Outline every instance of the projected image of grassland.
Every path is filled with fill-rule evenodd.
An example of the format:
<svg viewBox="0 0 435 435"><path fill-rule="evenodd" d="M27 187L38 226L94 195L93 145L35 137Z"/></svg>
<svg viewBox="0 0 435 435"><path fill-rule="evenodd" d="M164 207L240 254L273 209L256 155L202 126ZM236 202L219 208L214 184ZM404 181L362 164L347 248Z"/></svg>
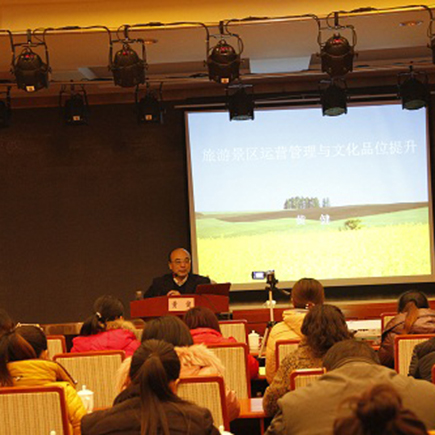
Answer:
<svg viewBox="0 0 435 435"><path fill-rule="evenodd" d="M429 215L427 203L401 204L370 205L343 207L315 208L307 210L284 210L273 212L230 213L226 214L198 213L196 217L198 244L199 272L219 282L229 281L233 283L251 282L251 271L274 269L279 280L296 280L305 275L323 279L426 275L431 273Z"/></svg>

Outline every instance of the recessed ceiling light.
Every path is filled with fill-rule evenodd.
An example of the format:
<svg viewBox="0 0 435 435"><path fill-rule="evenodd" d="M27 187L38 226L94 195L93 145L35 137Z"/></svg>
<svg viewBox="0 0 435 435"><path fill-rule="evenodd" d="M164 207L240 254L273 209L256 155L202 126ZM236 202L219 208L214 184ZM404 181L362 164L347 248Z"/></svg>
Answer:
<svg viewBox="0 0 435 435"><path fill-rule="evenodd" d="M144 41L145 45L152 45L157 43L159 41L156 39L145 39Z"/></svg>
<svg viewBox="0 0 435 435"><path fill-rule="evenodd" d="M420 20L408 20L410 21L405 21L400 23L399 25L402 27L411 27L420 26L424 22Z"/></svg>

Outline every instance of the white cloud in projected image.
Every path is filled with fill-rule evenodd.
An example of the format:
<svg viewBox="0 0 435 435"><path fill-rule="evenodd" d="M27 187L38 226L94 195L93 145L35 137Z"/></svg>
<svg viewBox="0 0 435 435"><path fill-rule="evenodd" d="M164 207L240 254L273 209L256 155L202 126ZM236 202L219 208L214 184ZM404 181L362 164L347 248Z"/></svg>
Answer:
<svg viewBox="0 0 435 435"><path fill-rule="evenodd" d="M196 212L282 210L285 199L294 196L330 198L331 206L335 206L428 201L428 191L426 149L426 115L424 110L414 111L402 110L399 105L380 105L367 107L350 107L347 115L336 117L322 117L320 109L292 109L256 111L254 121L230 122L227 112L201 113L188 113L189 138L191 151L195 206Z"/></svg>

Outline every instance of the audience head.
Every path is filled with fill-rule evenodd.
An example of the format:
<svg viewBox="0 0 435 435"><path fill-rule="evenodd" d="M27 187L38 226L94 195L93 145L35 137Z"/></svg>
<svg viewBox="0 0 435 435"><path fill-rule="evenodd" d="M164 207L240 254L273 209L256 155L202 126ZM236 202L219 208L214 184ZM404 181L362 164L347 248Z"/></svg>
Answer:
<svg viewBox="0 0 435 435"><path fill-rule="evenodd" d="M340 309L332 305L320 304L311 308L305 317L302 324L301 331L304 335L309 346L317 357L321 357L336 343L351 338L344 316Z"/></svg>
<svg viewBox="0 0 435 435"><path fill-rule="evenodd" d="M39 325L24 324L18 323L16 326L16 332L22 337L31 345L35 352L37 358L43 359L47 359L47 350L48 348L46 335L42 329Z"/></svg>
<svg viewBox="0 0 435 435"><path fill-rule="evenodd" d="M169 434L168 426L166 416L161 406L161 402L170 402L179 403L183 401L176 395L176 382L180 374L180 361L176 353L172 344L159 340L145 340L133 355L131 363L130 374L133 384L138 384L140 388L141 406L142 410L141 435L153 435L157 433Z"/></svg>
<svg viewBox="0 0 435 435"><path fill-rule="evenodd" d="M327 371L330 371L338 368L347 362L356 361L364 362L374 364L379 364L379 359L376 353L370 345L364 342L351 339L336 342L327 352L323 360L323 365Z"/></svg>
<svg viewBox="0 0 435 435"><path fill-rule="evenodd" d="M168 256L168 265L173 274L177 277L181 278L185 278L189 273L191 269L191 258L190 253L186 250L182 248L178 248L171 251Z"/></svg>
<svg viewBox="0 0 435 435"><path fill-rule="evenodd" d="M410 410L403 408L401 397L393 387L387 384L380 384L372 387L366 391L359 397L350 398L347 402L352 413L348 416L336 419L334 423L334 435L427 435L427 431L423 422Z"/></svg>
<svg viewBox="0 0 435 435"><path fill-rule="evenodd" d="M399 297L398 306L398 313L406 313L406 315L402 333L406 334L410 332L413 325L417 319L419 314L419 309L424 308L429 308L429 303L425 294L419 291L411 290L404 293Z"/></svg>
<svg viewBox="0 0 435 435"><path fill-rule="evenodd" d="M0 387L11 386L13 385L13 381L8 369L7 364L12 362L31 359L36 359L38 356L34 349L15 329L13 329L4 332L0 337Z"/></svg>
<svg viewBox="0 0 435 435"><path fill-rule="evenodd" d="M216 330L217 332L221 332L218 320L216 316L213 311L206 307L195 307L188 310L185 314L183 319L186 324L190 329L205 328L210 328Z"/></svg>
<svg viewBox="0 0 435 435"><path fill-rule="evenodd" d="M295 308L309 308L315 305L322 304L324 303L324 289L321 283L315 279L309 278L302 278L294 284L292 289L291 296L292 301Z"/></svg>
<svg viewBox="0 0 435 435"><path fill-rule="evenodd" d="M9 315L4 309L0 309L0 333L5 332L10 330L14 327L14 323L12 319Z"/></svg>
<svg viewBox="0 0 435 435"><path fill-rule="evenodd" d="M121 301L116 297L109 295L103 295L94 302L93 313L84 323L81 328L80 335L89 336L105 331L107 322L116 320L122 318L124 314L124 307Z"/></svg>
<svg viewBox="0 0 435 435"><path fill-rule="evenodd" d="M182 320L175 316L164 316L162 317L156 318L146 322L142 336L142 342L151 339L162 340L172 344L174 346L189 346L193 345L193 340L188 327Z"/></svg>

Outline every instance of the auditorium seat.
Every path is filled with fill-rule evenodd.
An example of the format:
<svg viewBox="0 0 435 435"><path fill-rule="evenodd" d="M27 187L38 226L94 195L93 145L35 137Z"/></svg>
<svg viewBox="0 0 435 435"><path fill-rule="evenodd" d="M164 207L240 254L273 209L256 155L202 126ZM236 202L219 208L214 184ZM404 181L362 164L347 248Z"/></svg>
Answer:
<svg viewBox="0 0 435 435"><path fill-rule="evenodd" d="M247 320L233 320L219 321L219 325L224 338L232 337L238 341L238 342L248 344Z"/></svg>
<svg viewBox="0 0 435 435"><path fill-rule="evenodd" d="M115 378L117 371L125 358L125 352L120 350L112 351L101 351L77 353L67 353L55 355L54 360L62 365L78 383L77 388L79 391L84 385L89 389L94 392L94 408L103 408L110 407L117 394L115 386Z"/></svg>
<svg viewBox="0 0 435 435"><path fill-rule="evenodd" d="M396 371L401 374L407 375L409 371L409 366L412 358L413 350L416 345L429 339L430 338L435 337L435 334L404 334L402 335L398 335L395 337L394 350L394 366Z"/></svg>
<svg viewBox="0 0 435 435"><path fill-rule="evenodd" d="M250 398L251 394L250 387L250 382L247 359L248 353L248 346L244 343L232 343L228 344L215 344L207 346L218 356L225 368L224 378L226 386L236 392L238 398L241 399Z"/></svg>
<svg viewBox="0 0 435 435"><path fill-rule="evenodd" d="M195 376L193 377L182 377L179 382L177 394L184 399L192 402L202 407L209 409L212 415L216 427L224 426L225 430L229 431L229 421L226 400L224 379L220 376Z"/></svg>
<svg viewBox="0 0 435 435"><path fill-rule="evenodd" d="M312 368L308 369L301 369L293 370L290 375L290 390L294 390L301 387L309 385L314 381L322 376L325 372L324 368Z"/></svg>
<svg viewBox="0 0 435 435"><path fill-rule="evenodd" d="M26 388L12 387L0 388L0 434L5 435L50 435L53 431L58 435L72 435L70 432L67 407L63 388L58 386L51 386L49 387L30 387Z"/></svg>

